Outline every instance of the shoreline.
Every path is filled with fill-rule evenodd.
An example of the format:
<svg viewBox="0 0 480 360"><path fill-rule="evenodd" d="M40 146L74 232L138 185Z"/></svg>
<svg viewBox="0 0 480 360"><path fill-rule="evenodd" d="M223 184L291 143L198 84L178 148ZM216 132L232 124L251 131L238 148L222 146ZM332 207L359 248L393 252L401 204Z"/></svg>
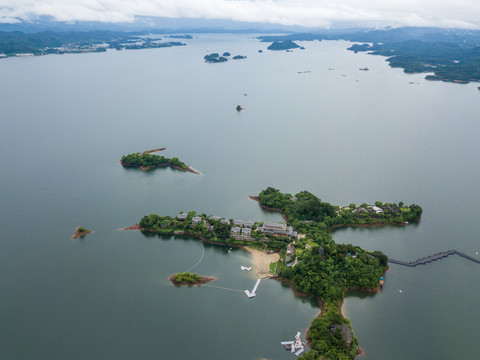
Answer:
<svg viewBox="0 0 480 360"><path fill-rule="evenodd" d="M285 214L282 209L278 208L274 208L266 206L260 203L260 200L258 196L248 196L249 199L254 201L258 202L259 206L264 209L272 211L280 212L282 215L282 217L285 221L287 224L287 218Z"/></svg>
<svg viewBox="0 0 480 360"><path fill-rule="evenodd" d="M185 169L175 165L168 163L161 164L149 166L136 165L124 163L125 162L120 161L120 165L127 167L135 167L140 169L144 171L147 171L156 168L167 166L185 172L189 172L193 173L197 175L201 175L201 173L197 170L190 166L186 165Z"/></svg>
<svg viewBox="0 0 480 360"><path fill-rule="evenodd" d="M280 256L278 253L274 253L268 254L264 251L255 249L249 246L244 246L242 247L252 255L253 265L253 269L258 277L263 279L264 278L276 277L270 273L270 263L274 262L278 262L280 260Z"/></svg>

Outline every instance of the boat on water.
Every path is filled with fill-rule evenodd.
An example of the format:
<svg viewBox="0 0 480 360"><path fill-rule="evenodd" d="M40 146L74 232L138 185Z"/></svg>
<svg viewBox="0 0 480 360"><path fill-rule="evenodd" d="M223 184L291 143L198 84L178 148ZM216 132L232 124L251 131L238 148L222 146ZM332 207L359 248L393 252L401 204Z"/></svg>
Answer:
<svg viewBox="0 0 480 360"><path fill-rule="evenodd" d="M241 266L241 270L246 271L251 271L252 267Z"/></svg>
<svg viewBox="0 0 480 360"><path fill-rule="evenodd" d="M379 283L380 286L382 287L384 283L384 277L382 276L380 276Z"/></svg>

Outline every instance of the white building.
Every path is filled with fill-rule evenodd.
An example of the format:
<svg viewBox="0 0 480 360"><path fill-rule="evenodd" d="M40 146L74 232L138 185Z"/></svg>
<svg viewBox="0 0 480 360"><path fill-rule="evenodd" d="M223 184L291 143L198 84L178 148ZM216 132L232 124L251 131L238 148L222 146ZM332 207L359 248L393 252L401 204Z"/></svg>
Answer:
<svg viewBox="0 0 480 360"><path fill-rule="evenodd" d="M264 222L263 226L259 229L264 233L267 234L274 234L292 236L296 236L291 226L288 226L284 223Z"/></svg>

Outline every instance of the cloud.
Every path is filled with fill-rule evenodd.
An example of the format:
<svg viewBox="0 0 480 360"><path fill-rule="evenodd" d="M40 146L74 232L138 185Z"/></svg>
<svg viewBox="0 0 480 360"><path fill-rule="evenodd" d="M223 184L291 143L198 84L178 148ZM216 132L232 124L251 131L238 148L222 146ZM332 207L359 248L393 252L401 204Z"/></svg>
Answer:
<svg viewBox="0 0 480 360"><path fill-rule="evenodd" d="M476 0L300 0L0 0L0 22L12 22L16 19L33 20L41 16L48 16L58 21L94 21L118 23L125 22L134 22L136 18L141 16L174 18L219 19L248 22L254 22L311 27L328 27L337 22L346 22L363 26L426 26L480 28L480 6Z"/></svg>

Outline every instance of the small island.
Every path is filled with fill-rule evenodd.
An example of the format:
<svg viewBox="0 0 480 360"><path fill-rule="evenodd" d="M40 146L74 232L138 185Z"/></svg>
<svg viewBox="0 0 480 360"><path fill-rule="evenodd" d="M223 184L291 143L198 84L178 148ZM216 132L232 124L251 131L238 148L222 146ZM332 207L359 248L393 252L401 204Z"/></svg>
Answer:
<svg viewBox="0 0 480 360"><path fill-rule="evenodd" d="M80 226L76 228L72 237L72 239L77 239L85 236L93 232L93 230L90 230L85 228L81 226Z"/></svg>
<svg viewBox="0 0 480 360"><path fill-rule="evenodd" d="M287 50L301 47L294 42L290 40L284 40L282 41L277 41L273 42L270 46L267 47L268 50Z"/></svg>
<svg viewBox="0 0 480 360"><path fill-rule="evenodd" d="M246 56L238 55L237 55L232 58L235 60L244 59L248 58Z"/></svg>
<svg viewBox="0 0 480 360"><path fill-rule="evenodd" d="M240 105L237 105L236 110L239 112L245 109Z"/></svg>
<svg viewBox="0 0 480 360"><path fill-rule="evenodd" d="M215 280L215 278L211 277L209 277L201 276L195 273L183 272L185 273L179 273L170 275L169 279L174 285L179 286L194 286L194 285L198 286Z"/></svg>
<svg viewBox="0 0 480 360"><path fill-rule="evenodd" d="M211 54L204 56L204 58L205 62L210 63L219 63L228 61L227 57L221 56L217 53L211 53Z"/></svg>
<svg viewBox="0 0 480 360"><path fill-rule="evenodd" d="M186 172L191 172L196 174L200 174L198 171L187 165L175 157L170 159L159 155L151 154L151 152L158 151L164 149L159 149L155 150L146 151L141 153L135 153L122 156L120 163L125 167L137 167L144 171L159 167L168 166Z"/></svg>

